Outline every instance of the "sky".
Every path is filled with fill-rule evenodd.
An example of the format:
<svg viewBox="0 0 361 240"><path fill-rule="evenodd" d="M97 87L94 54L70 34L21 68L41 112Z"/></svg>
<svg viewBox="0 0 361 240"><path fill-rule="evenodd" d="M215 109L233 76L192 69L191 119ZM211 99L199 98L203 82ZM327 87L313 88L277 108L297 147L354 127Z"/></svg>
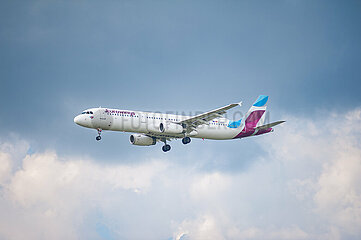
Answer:
<svg viewBox="0 0 361 240"><path fill-rule="evenodd" d="M356 239L361 238L361 133L361 5L360 1L137 1L74 1L33 0L29 1L0 1L0 211L0 239L153 239L178 240L201 239ZM90 107L105 107L149 111L194 113L207 111L242 100L244 105L226 115L231 119L238 117L233 113L245 113L260 94L269 95L268 109L270 121L287 120L272 133L261 136L231 141L194 140L186 147L179 141L171 141L172 150L164 154L160 146L142 147L130 145L128 133L104 132L100 142L95 141L96 131L79 127L72 121L75 116Z"/></svg>

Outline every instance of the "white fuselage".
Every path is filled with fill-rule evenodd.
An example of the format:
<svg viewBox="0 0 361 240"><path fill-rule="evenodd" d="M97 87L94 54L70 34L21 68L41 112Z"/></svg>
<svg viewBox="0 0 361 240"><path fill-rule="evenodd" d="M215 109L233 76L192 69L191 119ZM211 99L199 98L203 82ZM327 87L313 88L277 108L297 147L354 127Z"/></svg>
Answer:
<svg viewBox="0 0 361 240"><path fill-rule="evenodd" d="M102 108L92 108L75 117L74 122L82 126L90 128L106 130L139 133L147 134L147 135L160 137L181 138L187 136L196 138L213 139L222 140L235 138L240 133L243 128L242 126L235 128L227 127L230 121L225 118L219 118L206 122L202 125L199 126L189 133L169 134L162 134L159 129L161 123L167 124L172 123L176 123L191 117L188 116L149 112L147 112Z"/></svg>

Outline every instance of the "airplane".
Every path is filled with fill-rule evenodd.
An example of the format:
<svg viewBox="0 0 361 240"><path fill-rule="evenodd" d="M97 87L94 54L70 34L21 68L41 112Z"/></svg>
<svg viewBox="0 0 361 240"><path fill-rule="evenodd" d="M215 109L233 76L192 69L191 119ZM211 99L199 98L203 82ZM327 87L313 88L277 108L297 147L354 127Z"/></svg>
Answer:
<svg viewBox="0 0 361 240"><path fill-rule="evenodd" d="M164 142L162 150L167 153L172 147L166 142L175 139L182 139L182 144L187 144L191 142L191 138L197 138L218 140L237 139L268 133L273 131L273 127L286 121L279 121L267 124L264 124L265 120L266 105L269 97L265 95L260 95L243 118L237 121L232 121L223 117L226 111L237 106L241 106L242 102L232 104L210 111L193 116L189 116L127 110L122 110L110 108L92 108L85 110L74 118L74 122L83 127L96 129L98 133L96 137L97 141L101 140L101 132L105 130L127 132L131 132L130 139L131 145L148 146L154 145L158 142Z"/></svg>

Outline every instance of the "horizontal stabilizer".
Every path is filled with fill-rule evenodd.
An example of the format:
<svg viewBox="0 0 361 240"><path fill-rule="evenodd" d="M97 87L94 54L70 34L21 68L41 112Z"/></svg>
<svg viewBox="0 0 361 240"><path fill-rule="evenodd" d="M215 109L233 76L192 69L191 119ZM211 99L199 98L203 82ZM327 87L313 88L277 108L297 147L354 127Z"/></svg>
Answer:
<svg viewBox="0 0 361 240"><path fill-rule="evenodd" d="M279 121L275 122L268 124L260 126L255 128L255 130L267 129L280 124L286 122L284 121Z"/></svg>

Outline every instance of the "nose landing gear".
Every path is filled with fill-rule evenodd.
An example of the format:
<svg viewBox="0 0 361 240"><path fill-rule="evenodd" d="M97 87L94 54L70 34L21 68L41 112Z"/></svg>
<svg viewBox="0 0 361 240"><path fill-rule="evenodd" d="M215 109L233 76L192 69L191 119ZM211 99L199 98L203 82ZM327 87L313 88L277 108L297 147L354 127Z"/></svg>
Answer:
<svg viewBox="0 0 361 240"><path fill-rule="evenodd" d="M98 128L97 130L98 132L98 136L96 138L97 141L100 141L101 139L101 135L102 129Z"/></svg>

